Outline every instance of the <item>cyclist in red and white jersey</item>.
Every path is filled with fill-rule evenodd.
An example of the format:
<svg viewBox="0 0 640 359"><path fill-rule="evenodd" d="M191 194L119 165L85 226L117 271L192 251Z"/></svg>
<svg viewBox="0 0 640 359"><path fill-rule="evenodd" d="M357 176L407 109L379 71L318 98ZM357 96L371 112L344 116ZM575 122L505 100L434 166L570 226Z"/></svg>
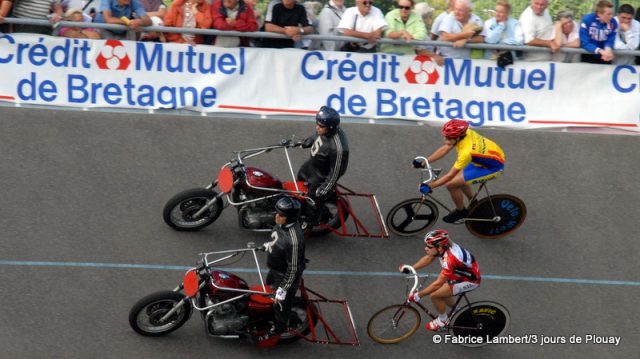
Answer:
<svg viewBox="0 0 640 359"><path fill-rule="evenodd" d="M453 307L455 303L454 296L477 288L481 282L481 278L478 264L473 255L467 250L451 241L447 230L433 230L426 234L424 241L426 245L425 249L426 255L419 259L412 267L417 270L425 267L438 258L442 269L437 279L422 290L411 293L409 300L416 302L426 296L430 296L433 304L439 314L438 318L426 324L426 330L437 331L446 326L449 320L445 306ZM402 270L403 264L399 268Z"/></svg>

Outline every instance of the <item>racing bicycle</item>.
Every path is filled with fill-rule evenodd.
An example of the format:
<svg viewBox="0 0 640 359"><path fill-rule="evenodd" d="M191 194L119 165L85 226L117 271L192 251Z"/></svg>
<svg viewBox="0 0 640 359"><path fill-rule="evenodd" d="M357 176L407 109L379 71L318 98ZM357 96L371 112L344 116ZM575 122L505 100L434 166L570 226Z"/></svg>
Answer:
<svg viewBox="0 0 640 359"><path fill-rule="evenodd" d="M470 302L465 292L456 296L455 305L449 310L448 315L450 319L448 324L440 330L458 338L455 342L464 346L475 347L485 345L492 342L493 338L503 335L510 326L510 314L504 306L496 302L486 301ZM428 275L418 275L413 267L405 265L401 268L410 272L407 277L407 286L413 281L411 289L407 292L404 303L388 306L373 314L367 325L367 332L370 338L381 344L392 344L401 342L412 336L420 326L421 320L420 309L434 320L437 316L419 302L410 302L408 296L421 288ZM419 278L425 278L420 285Z"/></svg>
<svg viewBox="0 0 640 359"><path fill-rule="evenodd" d="M464 223L469 231L477 237L494 239L502 237L517 230L523 223L527 214L527 208L522 200L512 195L506 194L490 194L486 181L482 181L467 209L469 216L455 223ZM435 223L439 217L438 205L449 212L453 211L430 193L417 198L407 199L397 204L391 209L386 218L386 223L389 230L396 235L407 237L426 233ZM432 168L426 158L419 156L415 160L422 160L426 164L424 169L421 169L421 179L420 184L434 182L443 170ZM478 199L479 194L484 191L486 197Z"/></svg>

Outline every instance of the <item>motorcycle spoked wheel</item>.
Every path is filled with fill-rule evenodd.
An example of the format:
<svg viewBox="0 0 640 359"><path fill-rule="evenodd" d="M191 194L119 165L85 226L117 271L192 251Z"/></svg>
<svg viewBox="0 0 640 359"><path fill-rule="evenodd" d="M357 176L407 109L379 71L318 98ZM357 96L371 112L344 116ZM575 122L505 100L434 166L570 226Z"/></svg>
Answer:
<svg viewBox="0 0 640 359"><path fill-rule="evenodd" d="M291 309L290 324L294 321L298 322L298 324L291 328L295 330L303 335L307 335L310 331L311 326L310 325L309 317L307 314L307 306L313 306L313 308L317 310L314 304L304 302L301 298L297 297L294 304ZM287 332L281 334L278 342L283 344L292 343L301 339L300 336ZM312 310L310 315L314 326L317 324L318 318L314 315L314 311Z"/></svg>
<svg viewBox="0 0 640 359"><path fill-rule="evenodd" d="M338 210L338 206L341 206L345 222L349 217L348 206L344 199L338 198L335 203L329 202L324 204L325 209L321 213L320 223L337 230L340 229L342 223L341 222ZM311 231L311 236L323 236L328 234L332 232L331 229L324 227L326 226L314 226Z"/></svg>
<svg viewBox="0 0 640 359"><path fill-rule="evenodd" d="M178 292L168 291L161 291L149 295L139 300L131 309L129 315L129 323L133 330L144 336L156 337L165 335L180 328L190 317L192 313L192 309L191 304L186 303L164 323L159 320L178 303L183 300L184 295Z"/></svg>
<svg viewBox="0 0 640 359"><path fill-rule="evenodd" d="M220 200L216 201L200 218L193 218L193 215L199 211L206 203L218 195L215 191L204 188L196 188L183 191L172 197L165 205L163 211L163 218L166 224L178 231L197 231L207 226L215 221L224 209Z"/></svg>

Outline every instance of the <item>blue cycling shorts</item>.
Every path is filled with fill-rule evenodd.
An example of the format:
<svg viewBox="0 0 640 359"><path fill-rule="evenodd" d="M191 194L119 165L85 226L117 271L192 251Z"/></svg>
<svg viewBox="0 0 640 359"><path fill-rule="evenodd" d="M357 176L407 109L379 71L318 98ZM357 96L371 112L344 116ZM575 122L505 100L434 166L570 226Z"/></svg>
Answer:
<svg viewBox="0 0 640 359"><path fill-rule="evenodd" d="M483 167L470 163L463 169L463 176L465 183L470 184L478 183L499 177L502 173L504 169L504 164L495 160L491 167Z"/></svg>

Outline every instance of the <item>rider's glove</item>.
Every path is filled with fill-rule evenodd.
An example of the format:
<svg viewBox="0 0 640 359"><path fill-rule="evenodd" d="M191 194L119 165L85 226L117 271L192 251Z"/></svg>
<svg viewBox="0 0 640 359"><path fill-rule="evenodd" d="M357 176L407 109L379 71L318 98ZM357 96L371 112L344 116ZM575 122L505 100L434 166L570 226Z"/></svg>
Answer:
<svg viewBox="0 0 640 359"><path fill-rule="evenodd" d="M415 292L410 295L409 300L416 303L420 301L420 296L418 292Z"/></svg>
<svg viewBox="0 0 640 359"><path fill-rule="evenodd" d="M410 272L411 271L407 268L403 268L407 265L404 264L401 264L399 267L399 271L405 274L409 274Z"/></svg>
<svg viewBox="0 0 640 359"><path fill-rule="evenodd" d="M426 183L422 183L420 186L420 192L423 194L427 194L432 192L432 190L430 186Z"/></svg>
<svg viewBox="0 0 640 359"><path fill-rule="evenodd" d="M301 147L304 148L308 148L312 146L315 140L313 137L309 137L305 139L301 142Z"/></svg>
<svg viewBox="0 0 640 359"><path fill-rule="evenodd" d="M423 168L423 164L424 164L422 160L418 159L414 159L412 162L413 168Z"/></svg>
<svg viewBox="0 0 640 359"><path fill-rule="evenodd" d="M275 298L276 301L280 302L285 300L287 292L282 288L280 287L278 287L276 291Z"/></svg>
<svg viewBox="0 0 640 359"><path fill-rule="evenodd" d="M271 252L271 248L274 243L273 241L269 242L264 242L261 248L266 252Z"/></svg>

